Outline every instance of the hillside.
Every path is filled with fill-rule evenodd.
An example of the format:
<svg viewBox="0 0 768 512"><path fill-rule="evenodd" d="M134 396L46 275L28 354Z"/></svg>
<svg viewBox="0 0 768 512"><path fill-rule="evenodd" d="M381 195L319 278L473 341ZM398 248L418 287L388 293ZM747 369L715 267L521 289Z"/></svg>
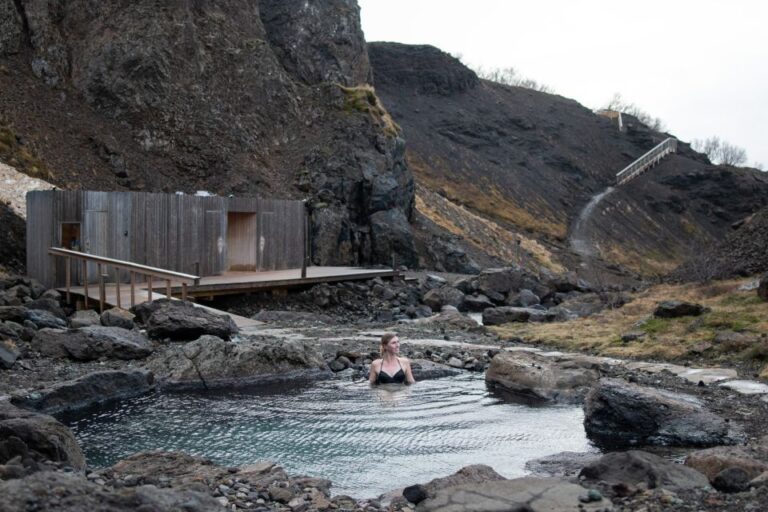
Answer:
<svg viewBox="0 0 768 512"><path fill-rule="evenodd" d="M310 5L299 0L219 3L89 2L81 0L34 2L0 1L0 133L0 160L23 171L37 173L60 188L121 189L171 192L205 190L220 194L251 195L306 199L311 208L316 263L391 262L391 252L399 252L401 262L414 265L415 255L409 224L413 207L413 179L404 159L404 143L369 87L371 73L359 18L359 8L354 0L334 0Z"/></svg>
<svg viewBox="0 0 768 512"><path fill-rule="evenodd" d="M612 185L616 173L669 135L652 131L628 116L627 130L619 133L615 123L564 97L482 80L457 60L433 47L370 42L368 46L377 91L396 121L401 125L408 142L407 159L419 185L510 230L517 237L537 239L557 262L573 267L578 263L568 252L567 235L580 211L592 196ZM679 152L648 173L618 189L603 201L593 217L592 232L603 260L646 274L666 273L688 256L694 246L722 238L733 224L768 203L768 177L756 171L712 166L704 156L693 151L685 144L680 144ZM449 222L433 218L438 225Z"/></svg>

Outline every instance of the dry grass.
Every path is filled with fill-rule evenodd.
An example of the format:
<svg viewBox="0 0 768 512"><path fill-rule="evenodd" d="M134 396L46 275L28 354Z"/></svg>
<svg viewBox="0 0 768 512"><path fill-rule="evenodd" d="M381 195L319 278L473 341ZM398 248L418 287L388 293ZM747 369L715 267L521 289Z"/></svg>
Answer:
<svg viewBox="0 0 768 512"><path fill-rule="evenodd" d="M532 199L526 203L524 208L515 203L512 199L501 192L496 185L486 182L473 182L472 178L454 181L447 178L445 171L449 166L438 161L427 163L410 151L406 154L409 165L418 183L431 190L438 192L453 202L462 205L499 224L511 225L523 231L545 235L560 240L566 239L568 226L565 218L554 220L548 217L549 210L547 206Z"/></svg>
<svg viewBox="0 0 768 512"><path fill-rule="evenodd" d="M345 93L345 102L344 109L348 112L357 112L368 113L371 117L375 124L381 127L384 133L389 136L398 136L402 130L400 126L394 121L377 96L373 87L369 85L364 85L352 87L347 87L340 84L336 84Z"/></svg>
<svg viewBox="0 0 768 512"><path fill-rule="evenodd" d="M567 322L544 324L510 324L490 328L506 339L517 337L533 342L574 350L588 351L607 356L631 358L655 358L674 361L694 357L703 357L719 363L742 363L759 368L768 363L768 303L760 301L754 291L738 291L738 287L744 281L732 280L707 284L659 285L636 294L633 301L619 309L605 311L594 316ZM658 302L671 299L700 303L712 310L700 316L671 319L654 318L652 314ZM712 343L717 332L732 331L747 334L748 342ZM634 341L623 342L620 337L627 332L644 332L645 336Z"/></svg>
<svg viewBox="0 0 768 512"><path fill-rule="evenodd" d="M20 144L13 129L0 119L0 161L15 168L31 177L46 180L50 180L53 176L43 161L32 152L29 147Z"/></svg>
<svg viewBox="0 0 768 512"><path fill-rule="evenodd" d="M554 255L536 240L505 228L494 222L476 214L461 206L419 185L417 186L416 203L417 210L430 220L448 231L461 237L486 253L506 261L514 261L518 264L544 266L556 272L564 272L564 268L554 260ZM517 251L517 243L520 239L521 255Z"/></svg>

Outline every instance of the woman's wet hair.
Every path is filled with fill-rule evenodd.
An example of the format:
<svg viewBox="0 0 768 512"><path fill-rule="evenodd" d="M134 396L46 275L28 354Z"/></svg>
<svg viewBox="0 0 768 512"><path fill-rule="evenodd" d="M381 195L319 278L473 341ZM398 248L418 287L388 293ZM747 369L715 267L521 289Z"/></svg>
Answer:
<svg viewBox="0 0 768 512"><path fill-rule="evenodd" d="M397 334L393 333L386 333L381 336L379 351L382 357L385 351L385 348L391 340L397 337Z"/></svg>

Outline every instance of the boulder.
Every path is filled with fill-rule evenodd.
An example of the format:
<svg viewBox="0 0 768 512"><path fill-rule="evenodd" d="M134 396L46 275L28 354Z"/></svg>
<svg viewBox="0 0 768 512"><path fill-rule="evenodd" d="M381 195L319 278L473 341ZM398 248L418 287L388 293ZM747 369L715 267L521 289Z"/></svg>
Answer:
<svg viewBox="0 0 768 512"><path fill-rule="evenodd" d="M86 465L84 455L70 430L50 416L17 408L6 401L0 401L0 465L21 454L23 460L28 458L36 462L50 461L63 463L78 471L85 469Z"/></svg>
<svg viewBox="0 0 768 512"><path fill-rule="evenodd" d="M610 502L601 498L590 503L580 503L579 498L587 493L584 488L563 478L524 477L516 479L489 481L453 486L437 491L436 496L420 503L417 507L416 512L441 512L450 511L473 512L503 511L508 512L538 512L579 510L589 512L601 510L611 506Z"/></svg>
<svg viewBox="0 0 768 512"><path fill-rule="evenodd" d="M486 269L481 272L474 281L475 283L475 289L488 296L493 293L505 295L512 291L518 291L523 285L525 275L525 271L519 266L502 268Z"/></svg>
<svg viewBox="0 0 768 512"><path fill-rule="evenodd" d="M12 396L12 403L18 406L51 414L87 407L117 399L127 398L144 394L152 389L154 380L153 374L146 370L111 370L91 373L72 381L58 382L50 387L38 390L28 394L20 394Z"/></svg>
<svg viewBox="0 0 768 512"><path fill-rule="evenodd" d="M0 306L0 321L11 321L22 324L27 318L27 314L28 312L27 308L19 305L13 306Z"/></svg>
<svg viewBox="0 0 768 512"><path fill-rule="evenodd" d="M463 309L467 311L480 312L488 308L493 308L495 305L488 297L482 294L478 294L476 295L465 295L463 302Z"/></svg>
<svg viewBox="0 0 768 512"><path fill-rule="evenodd" d="M768 274L763 274L760 279L757 289L757 295L764 301L768 301Z"/></svg>
<svg viewBox="0 0 768 512"><path fill-rule="evenodd" d="M708 487L709 482L706 476L694 469L672 462L653 454L642 451L630 450L631 451L609 453L586 465L581 471L579 476L590 481L602 481L612 484L624 484L628 486L638 487L642 484L650 489L662 488L675 492L682 490Z"/></svg>
<svg viewBox="0 0 768 512"><path fill-rule="evenodd" d="M35 325L38 329L47 328L66 328L66 322L61 318L46 310L28 309L27 312L26 319Z"/></svg>
<svg viewBox="0 0 768 512"><path fill-rule="evenodd" d="M5 338L0 338L0 369L9 369L13 367L16 361L21 355L21 354L16 345L11 339Z"/></svg>
<svg viewBox="0 0 768 512"><path fill-rule="evenodd" d="M30 341L34 336L35 331L32 329L11 321L4 322L0 322L0 337L5 336L15 341Z"/></svg>
<svg viewBox="0 0 768 512"><path fill-rule="evenodd" d="M706 310L703 306L699 304L685 302L677 300L670 300L659 303L654 312L654 316L661 318L674 318L686 316L699 316Z"/></svg>
<svg viewBox="0 0 768 512"><path fill-rule="evenodd" d="M599 379L600 375L591 362L577 358L564 360L559 362L553 359L522 351L513 352L503 351L494 356L486 373L486 383L493 389L497 389L524 398L570 402L582 400L591 386Z"/></svg>
<svg viewBox="0 0 768 512"><path fill-rule="evenodd" d="M693 446L704 447L734 444L743 439L743 435L735 430L728 421L706 409L696 397L628 383L622 380L603 378L595 385L586 398L584 423L588 437L596 442L610 446L643 445Z"/></svg>
<svg viewBox="0 0 768 512"><path fill-rule="evenodd" d="M163 387L174 388L209 388L279 382L301 378L312 379L328 377L330 372L320 353L310 344L297 341L247 339L235 344L213 336L205 336L184 345L171 346L168 350L157 354L146 365L154 372L159 382Z"/></svg>
<svg viewBox="0 0 768 512"><path fill-rule="evenodd" d="M745 472L748 480L752 480L764 472L768 470L768 464L755 458L743 448L731 446L720 446L712 448L696 451L688 455L684 464L702 473L713 483L717 475L723 471L730 468L738 468Z"/></svg>
<svg viewBox="0 0 768 512"><path fill-rule="evenodd" d="M529 308L506 306L500 306L502 307L488 308L483 311L483 325L499 325L507 323L520 322L547 322L552 321L563 316L563 314L536 307L527 307Z"/></svg>
<svg viewBox="0 0 768 512"><path fill-rule="evenodd" d="M510 293L510 294L507 300L507 305L515 307L528 307L537 304L541 302L540 298L532 291L528 289L523 289L516 293Z"/></svg>
<svg viewBox="0 0 768 512"><path fill-rule="evenodd" d="M438 491L452 487L471 484L477 484L485 482L507 480L491 467L486 465L479 464L462 467L455 473L445 477L435 478L422 486L428 497L434 497Z"/></svg>
<svg viewBox="0 0 768 512"><path fill-rule="evenodd" d="M161 489L153 485L148 485L115 490L101 486L75 474L45 471L22 478L0 483L0 494L3 498L4 509L11 511L30 510L30 503L34 503L34 510L54 510L62 512L100 511L105 512L133 512L142 511L165 512L179 511L192 512L219 512L224 509L217 500L203 492L189 490Z"/></svg>
<svg viewBox="0 0 768 512"><path fill-rule="evenodd" d="M410 225L404 212L399 208L391 208L391 209L374 212L369 218L371 229L372 251L372 260L384 264L391 264L392 254L397 255L396 265L405 265L411 268L417 267L418 258L414 243Z"/></svg>
<svg viewBox="0 0 768 512"><path fill-rule="evenodd" d="M443 306L448 305L461 309L462 304L464 300L464 293L457 289L449 286L443 286L443 287L430 290L423 296L423 302L430 307L433 311L437 312L441 310Z"/></svg>
<svg viewBox="0 0 768 512"><path fill-rule="evenodd" d="M714 488L722 492L729 493L734 493L746 491L749 489L751 479L748 472L739 467L729 467L719 472L712 481L712 484Z"/></svg>
<svg viewBox="0 0 768 512"><path fill-rule="evenodd" d="M131 331L117 327L91 326L80 329L63 330L59 329L42 329L38 331L31 345L44 356L53 357L66 357L77 360L86 361L98 359L102 357L126 360L144 358L153 352L153 348L148 339L137 331Z"/></svg>
<svg viewBox="0 0 768 512"><path fill-rule="evenodd" d="M100 316L100 321L101 325L109 327L118 327L129 330L133 329L135 325L134 322L135 315L124 309L115 307L104 311Z"/></svg>
<svg viewBox="0 0 768 512"><path fill-rule="evenodd" d="M138 320L145 324L148 336L154 339L170 339L176 341L194 340L206 335L215 336L227 340L236 334L239 330L230 316L215 314L199 307L195 307L192 303L165 299L154 301L148 305L141 305L132 309Z"/></svg>
<svg viewBox="0 0 768 512"><path fill-rule="evenodd" d="M299 323L318 324L333 324L334 320L330 316L318 313L298 311L262 310L258 313L250 318L267 323L275 323L289 325L294 325Z"/></svg>
<svg viewBox="0 0 768 512"><path fill-rule="evenodd" d="M28 309L33 310L41 310L46 311L58 318L64 320L66 319L66 314L57 300L47 297L41 297L23 305Z"/></svg>
<svg viewBox="0 0 768 512"><path fill-rule="evenodd" d="M555 292L560 293L579 292L583 293L592 291L592 287L589 283L582 279L578 278L576 274L572 272L558 275L552 275L547 278L546 285Z"/></svg>
<svg viewBox="0 0 768 512"><path fill-rule="evenodd" d="M99 314L96 311L88 309L90 310L80 310L75 312L69 319L69 326L74 329L96 325L101 325L101 319Z"/></svg>
<svg viewBox="0 0 768 512"><path fill-rule="evenodd" d="M446 365L433 362L426 359L416 359L411 361L412 372L417 382L424 380L434 379L457 375L461 373L459 370Z"/></svg>

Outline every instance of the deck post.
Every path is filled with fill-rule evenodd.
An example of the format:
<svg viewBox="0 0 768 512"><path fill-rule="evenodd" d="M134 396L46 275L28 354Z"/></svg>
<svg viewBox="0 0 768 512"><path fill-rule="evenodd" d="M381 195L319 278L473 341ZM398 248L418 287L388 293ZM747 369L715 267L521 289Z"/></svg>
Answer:
<svg viewBox="0 0 768 512"><path fill-rule="evenodd" d="M153 299L152 300L153 293L152 280L152 276L148 276L147 282L148 284L148 300L150 303Z"/></svg>
<svg viewBox="0 0 768 512"><path fill-rule="evenodd" d="M182 301L187 301L187 285L184 281L182 284Z"/></svg>
<svg viewBox="0 0 768 512"><path fill-rule="evenodd" d="M71 257L68 256L66 259L66 299L68 304L72 303L71 302L71 294L70 290L71 286Z"/></svg>
<svg viewBox="0 0 768 512"><path fill-rule="evenodd" d="M307 271L308 249L308 234L309 230L308 227L309 219L308 214L305 203L304 215L303 224L303 252L302 259L301 278L304 279L307 277Z"/></svg>
<svg viewBox="0 0 768 512"><path fill-rule="evenodd" d="M122 309L121 298L120 280L120 276L119 269L116 268L116 274L117 278L115 283L116 291L116 305L117 307Z"/></svg>
<svg viewBox="0 0 768 512"><path fill-rule="evenodd" d="M108 275L101 272L101 264L98 264L99 274L99 303L100 313L104 313L105 297L106 293L105 292L105 277L108 277Z"/></svg>
<svg viewBox="0 0 768 512"><path fill-rule="evenodd" d="M135 307L135 272L131 270L130 275L130 299L131 307Z"/></svg>
<svg viewBox="0 0 768 512"><path fill-rule="evenodd" d="M170 299L172 298L171 289L171 283L170 279L166 279L166 296L169 300Z"/></svg>
<svg viewBox="0 0 768 512"><path fill-rule="evenodd" d="M87 260L83 259L83 271L84 293L84 309L88 309L88 293L89 295L88 286L88 265Z"/></svg>

